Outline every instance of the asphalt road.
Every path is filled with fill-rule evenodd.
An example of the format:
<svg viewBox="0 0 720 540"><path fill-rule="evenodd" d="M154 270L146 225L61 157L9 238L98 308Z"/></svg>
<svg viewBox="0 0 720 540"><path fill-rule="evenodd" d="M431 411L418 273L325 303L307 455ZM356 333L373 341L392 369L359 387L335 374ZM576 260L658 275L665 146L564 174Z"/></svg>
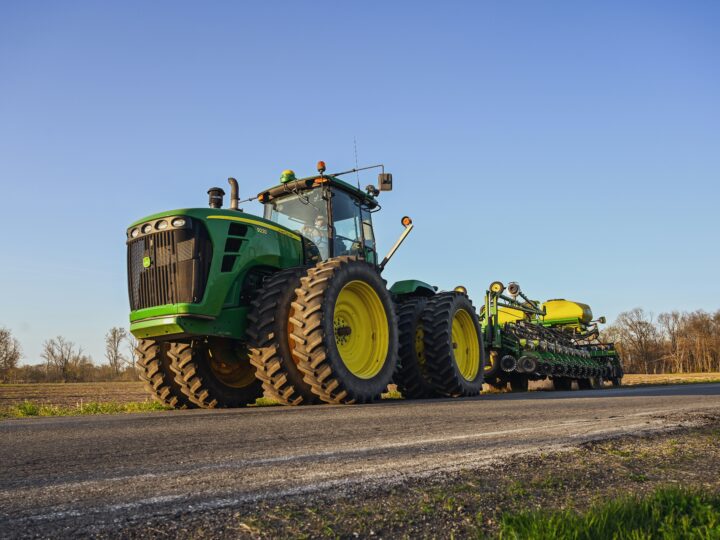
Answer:
<svg viewBox="0 0 720 540"><path fill-rule="evenodd" d="M208 411L200 410L116 416L45 418L0 421L0 537L121 534L125 527L136 528L145 521L172 516L172 520L200 520L216 511L251 504L261 499L300 496L316 493L347 493L367 485L397 483L411 477L435 475L462 468L482 466L526 452L546 452L613 435L669 428L703 415L720 414L720 383L585 391L490 395L461 400L391 401L369 406L321 406L294 408L279 407Z"/></svg>

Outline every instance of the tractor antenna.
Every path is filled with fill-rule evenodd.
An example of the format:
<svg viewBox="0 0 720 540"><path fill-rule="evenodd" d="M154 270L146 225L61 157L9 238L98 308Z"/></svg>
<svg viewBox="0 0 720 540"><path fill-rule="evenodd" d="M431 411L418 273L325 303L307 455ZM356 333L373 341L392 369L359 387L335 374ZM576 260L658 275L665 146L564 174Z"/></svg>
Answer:
<svg viewBox="0 0 720 540"><path fill-rule="evenodd" d="M357 184L358 190L362 189L361 188L359 177L359 171L357 147L356 137L354 135L354 149L355 163L356 167L355 168Z"/></svg>

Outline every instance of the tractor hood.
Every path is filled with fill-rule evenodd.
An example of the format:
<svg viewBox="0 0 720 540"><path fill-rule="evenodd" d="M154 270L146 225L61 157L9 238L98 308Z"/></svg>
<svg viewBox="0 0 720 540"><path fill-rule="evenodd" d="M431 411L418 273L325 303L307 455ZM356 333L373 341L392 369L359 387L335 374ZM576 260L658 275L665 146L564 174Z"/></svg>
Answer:
<svg viewBox="0 0 720 540"><path fill-rule="evenodd" d="M143 235L169 229L177 228L173 222L178 223L184 217L212 222L213 220L248 224L248 226L259 227L279 233L301 242L301 237L295 232L283 226L258 216L233 210L226 210L207 208L186 208L159 212L134 221L127 229L127 235L128 241ZM179 226L187 226L187 221Z"/></svg>
<svg viewBox="0 0 720 540"><path fill-rule="evenodd" d="M137 338L179 338L184 335L197 334L238 338L243 336L247 310L254 292L261 286L263 276L278 270L303 265L305 258L303 239L299 234L269 220L239 211L208 208L190 208L160 212L135 221L127 230L127 257L131 331Z"/></svg>

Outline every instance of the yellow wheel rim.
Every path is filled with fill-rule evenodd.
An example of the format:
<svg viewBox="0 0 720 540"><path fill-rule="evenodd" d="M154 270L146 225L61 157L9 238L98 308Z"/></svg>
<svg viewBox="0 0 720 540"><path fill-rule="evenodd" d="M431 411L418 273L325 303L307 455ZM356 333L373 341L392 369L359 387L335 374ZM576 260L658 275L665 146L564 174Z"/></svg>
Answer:
<svg viewBox="0 0 720 540"><path fill-rule="evenodd" d="M454 314L452 322L452 338L454 359L463 378L470 381L475 379L478 373L480 365L480 348L478 336L475 325L471 316L466 310L460 309Z"/></svg>
<svg viewBox="0 0 720 540"><path fill-rule="evenodd" d="M377 375L385 364L389 347L389 326L386 312L379 296L371 286L363 281L356 280L347 283L339 293L335 307L333 320L336 345L343 362L350 372L358 378L369 379Z"/></svg>
<svg viewBox="0 0 720 540"><path fill-rule="evenodd" d="M236 354L224 348L214 353L212 348L208 348L208 361L210 368L213 373L221 382L227 386L235 388L244 388L255 382L255 368L250 364L248 360L240 357Z"/></svg>

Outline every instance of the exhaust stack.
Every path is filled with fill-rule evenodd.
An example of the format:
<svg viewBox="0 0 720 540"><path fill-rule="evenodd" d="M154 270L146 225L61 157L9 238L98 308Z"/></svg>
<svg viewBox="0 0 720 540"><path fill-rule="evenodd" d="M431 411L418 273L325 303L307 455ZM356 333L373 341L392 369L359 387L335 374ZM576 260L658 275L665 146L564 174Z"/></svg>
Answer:
<svg viewBox="0 0 720 540"><path fill-rule="evenodd" d="M230 208L233 210L239 210L239 189L237 180L233 177L229 177L227 182L231 185L230 200Z"/></svg>

